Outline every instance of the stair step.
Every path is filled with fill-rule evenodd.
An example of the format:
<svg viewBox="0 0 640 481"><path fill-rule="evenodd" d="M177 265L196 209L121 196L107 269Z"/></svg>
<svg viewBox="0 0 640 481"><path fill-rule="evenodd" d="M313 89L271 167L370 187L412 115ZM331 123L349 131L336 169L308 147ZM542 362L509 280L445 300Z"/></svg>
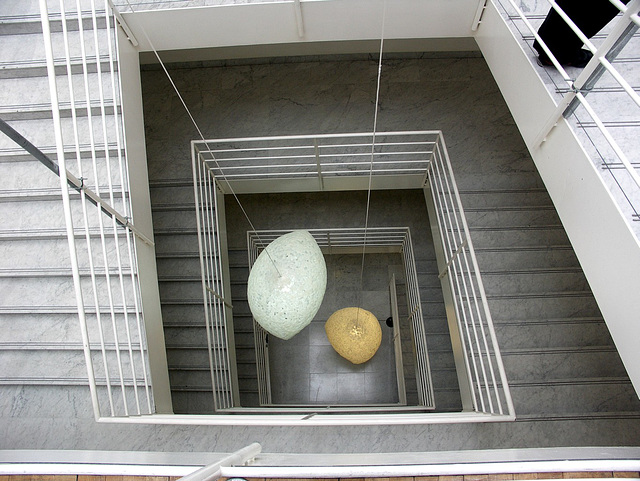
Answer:
<svg viewBox="0 0 640 481"><path fill-rule="evenodd" d="M460 194L465 211L475 208L479 209L484 208L502 208L506 206L535 207L539 206L544 207L551 206L552 202L545 188L539 188L526 189L462 190Z"/></svg>
<svg viewBox="0 0 640 481"><path fill-rule="evenodd" d="M154 207L153 210L153 215L154 229L167 232L167 229L172 229L174 232L177 231L196 234L197 232L196 213L194 208L184 208L168 210L159 210Z"/></svg>
<svg viewBox="0 0 640 481"><path fill-rule="evenodd" d="M640 401L627 377L621 378L607 378L564 380L549 380L527 383L515 382L509 383L516 411L520 415L551 413L576 413L621 412L625 411L640 412Z"/></svg>
<svg viewBox="0 0 640 481"><path fill-rule="evenodd" d="M16 379L16 383L6 383L0 382L0 398L12 400L3 404L0 414L4 417L19 417L27 419L52 419L60 415L60 403L70 403L77 409L76 418L84 420L92 420L94 416L90 398L87 394L88 386L85 375L84 382L76 384L60 379L41 378L35 379L35 383L30 383L30 379ZM102 400L102 388L97 388Z"/></svg>
<svg viewBox="0 0 640 481"><path fill-rule="evenodd" d="M157 268L159 277L168 277L179 271L183 275L194 277L201 276L200 256L187 255L181 256L173 254L169 257L157 257Z"/></svg>
<svg viewBox="0 0 640 481"><path fill-rule="evenodd" d="M610 346L582 346L580 347L537 348L525 349L505 349L501 351L508 379L512 382L546 379L594 378L601 377L621 377L626 376L626 372L614 347Z"/></svg>
<svg viewBox="0 0 640 481"><path fill-rule="evenodd" d="M154 232L154 236L156 245L156 252L157 256L184 255L188 254L199 259L199 254L198 239L196 235L189 231L190 232Z"/></svg>
<svg viewBox="0 0 640 481"><path fill-rule="evenodd" d="M171 393L172 397L173 410L175 414L215 414L213 394L211 391L181 391L172 389Z"/></svg>
<svg viewBox="0 0 640 481"><path fill-rule="evenodd" d="M504 270L522 270L532 268L542 268L575 267L580 266L573 250L570 246L557 246L545 247L533 246L531 247L497 248L493 249L476 248L476 255L481 272L487 271Z"/></svg>
<svg viewBox="0 0 640 481"><path fill-rule="evenodd" d="M544 320L539 322L495 322L495 329L499 346L503 349L518 349L552 347L570 347L612 345L612 341L606 325L600 318L595 321L587 322L577 319Z"/></svg>
<svg viewBox="0 0 640 481"><path fill-rule="evenodd" d="M479 228L486 227L490 228L503 227L516 228L520 227L561 226L560 220L553 206L520 207L502 207L480 208L476 207L465 209L465 214L467 218L467 223L475 228Z"/></svg>
<svg viewBox="0 0 640 481"><path fill-rule="evenodd" d="M582 291L574 292L566 291L561 293L540 293L493 296L488 296L489 307L493 318L503 320L523 318L539 319L554 318L563 318L591 316L600 316L600 311L590 291Z"/></svg>
<svg viewBox="0 0 640 481"><path fill-rule="evenodd" d="M580 267L566 267L568 268L530 269L518 271L509 270L501 271L482 271L482 278L485 290L489 294L495 293L508 294L529 293L539 291L543 288L549 292L582 291L589 290L589 285Z"/></svg>
<svg viewBox="0 0 640 481"><path fill-rule="evenodd" d="M167 299L187 299L191 300L195 299L202 303L203 301L203 291L201 279L191 280L166 280L162 279L159 283L160 296L163 303L167 302L171 302Z"/></svg>
<svg viewBox="0 0 640 481"><path fill-rule="evenodd" d="M177 185L150 183L150 194L152 206L174 203L182 205L190 205L195 212L193 180L190 178L186 185L183 180L177 182Z"/></svg>
<svg viewBox="0 0 640 481"><path fill-rule="evenodd" d="M210 370L205 368L201 369L170 368L169 373L171 389L175 391L179 389L188 390L197 389L195 390L212 391L212 376ZM225 376L222 372L220 375Z"/></svg>
<svg viewBox="0 0 640 481"><path fill-rule="evenodd" d="M537 246L542 247L565 246L569 246L569 241L564 228L560 225L548 225L534 228L514 227L508 226L500 228L494 227L481 228L470 226L470 233L475 249L490 248L524 247Z"/></svg>

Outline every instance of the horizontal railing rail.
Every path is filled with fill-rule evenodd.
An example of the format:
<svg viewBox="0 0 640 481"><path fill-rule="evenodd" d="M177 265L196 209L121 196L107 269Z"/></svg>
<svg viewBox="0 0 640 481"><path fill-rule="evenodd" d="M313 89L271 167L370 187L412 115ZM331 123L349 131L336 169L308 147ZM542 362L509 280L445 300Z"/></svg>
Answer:
<svg viewBox="0 0 640 481"><path fill-rule="evenodd" d="M331 189L333 185L343 186L340 182L341 178L373 174L374 178L414 176L417 189L426 169L439 133L438 131L409 131L404 132L377 132L374 141L372 133L359 133L219 139L193 142L196 152L212 169L223 189L228 190L226 184L245 186L283 179L295 179L299 182L306 182L306 190L320 190Z"/></svg>

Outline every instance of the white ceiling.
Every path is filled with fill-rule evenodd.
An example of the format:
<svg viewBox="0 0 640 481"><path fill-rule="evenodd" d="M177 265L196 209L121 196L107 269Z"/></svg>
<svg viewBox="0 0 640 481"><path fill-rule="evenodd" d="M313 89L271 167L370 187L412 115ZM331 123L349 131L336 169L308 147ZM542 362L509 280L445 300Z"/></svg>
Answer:
<svg viewBox="0 0 640 481"><path fill-rule="evenodd" d="M174 60L191 60L212 55L211 50L218 50L217 57L222 58L253 56L294 55L333 53L355 53L377 51L382 33L387 42L386 47L396 51L446 51L477 50L473 36L472 26L480 0L387 0L386 13L383 0L302 0L300 4L303 36L299 35L299 26L296 16L296 1L287 0L267 3L250 3L123 13L124 18L136 36L142 51L150 51L151 47L142 29L146 31L157 51L173 51ZM384 33L382 28L384 11Z"/></svg>

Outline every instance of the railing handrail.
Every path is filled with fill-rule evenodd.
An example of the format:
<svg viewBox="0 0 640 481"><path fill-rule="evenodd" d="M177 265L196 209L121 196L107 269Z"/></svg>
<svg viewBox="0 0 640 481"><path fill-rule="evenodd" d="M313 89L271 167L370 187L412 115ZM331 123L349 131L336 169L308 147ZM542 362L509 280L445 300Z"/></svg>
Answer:
<svg viewBox="0 0 640 481"><path fill-rule="evenodd" d="M622 17L618 19L600 47L596 48L571 19L557 4L554 0L547 0L555 12L562 18L573 33L577 35L594 56L584 68L577 78L573 78L568 74L514 0L500 0L508 3L538 43L568 87L568 91L557 103L556 109L547 121L534 141L534 146L538 147L542 144L561 118L566 118L574 112L576 102L583 106L587 113L593 120L596 126L621 163L634 184L637 191L635 198L627 192L620 182L616 182L636 215L640 209L640 174L630 161L625 153L586 97L584 87L597 80L604 68L620 86L636 106L640 107L640 96L611 63L610 54L621 47L620 43L631 24L640 25L638 14L640 10L640 0L632 0L627 6L617 0L608 0L622 12ZM616 174L611 173L615 179ZM625 41L629 40L628 35Z"/></svg>

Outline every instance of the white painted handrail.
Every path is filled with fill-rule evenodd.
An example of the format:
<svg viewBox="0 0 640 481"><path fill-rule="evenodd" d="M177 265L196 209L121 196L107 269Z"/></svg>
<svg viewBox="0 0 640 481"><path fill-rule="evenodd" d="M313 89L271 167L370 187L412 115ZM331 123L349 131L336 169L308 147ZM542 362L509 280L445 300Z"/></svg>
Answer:
<svg viewBox="0 0 640 481"><path fill-rule="evenodd" d="M598 48L591 42L571 19L553 0L547 0L550 5L580 39L594 56L575 79L571 77L550 50L515 0L499 0L515 12L515 16L524 24L528 32L539 44L569 89L557 104L556 110L542 127L534 142L537 147L545 141L560 119L570 117L575 111L577 105L582 106L595 125L602 136L602 141L621 165L623 171L633 185L626 185L620 173L609 167L614 161L603 156L601 161L624 196L621 202L628 203L631 208L635 220L640 219L640 174L628 157L631 153L622 148L594 107L587 99L589 93L605 70L629 98L629 106L640 107L640 97L629 81L612 63L613 59L631 37L633 32L638 26L638 13L640 9L640 0L632 0L626 5L616 0L610 2L623 13L616 20L607 36ZM598 144L599 149L605 146Z"/></svg>

